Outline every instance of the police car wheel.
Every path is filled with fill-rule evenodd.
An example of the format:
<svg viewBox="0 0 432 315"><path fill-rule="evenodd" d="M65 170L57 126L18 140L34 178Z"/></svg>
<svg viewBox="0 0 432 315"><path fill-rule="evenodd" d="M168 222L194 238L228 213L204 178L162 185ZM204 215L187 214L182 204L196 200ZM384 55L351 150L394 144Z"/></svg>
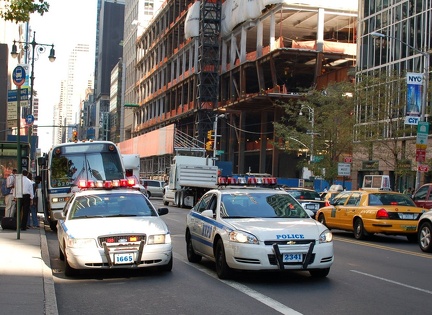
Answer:
<svg viewBox="0 0 432 315"><path fill-rule="evenodd" d="M190 235L188 232L187 241L187 257L189 262L196 263L200 262L202 258L202 256L195 253L195 251L194 251Z"/></svg>
<svg viewBox="0 0 432 315"><path fill-rule="evenodd" d="M222 279L229 279L232 274L232 269L227 265L226 260L223 242L221 239L219 239L216 246L215 256L216 268L216 272L219 278Z"/></svg>
<svg viewBox="0 0 432 315"><path fill-rule="evenodd" d="M327 268L323 269L315 269L309 270L310 275L315 278L324 278L329 274L330 268Z"/></svg>
<svg viewBox="0 0 432 315"><path fill-rule="evenodd" d="M59 259L62 261L64 261L65 258L63 253L59 245Z"/></svg>
<svg viewBox="0 0 432 315"><path fill-rule="evenodd" d="M164 272L168 272L172 271L173 263L173 259L172 256L168 264L160 266L159 269L160 271Z"/></svg>

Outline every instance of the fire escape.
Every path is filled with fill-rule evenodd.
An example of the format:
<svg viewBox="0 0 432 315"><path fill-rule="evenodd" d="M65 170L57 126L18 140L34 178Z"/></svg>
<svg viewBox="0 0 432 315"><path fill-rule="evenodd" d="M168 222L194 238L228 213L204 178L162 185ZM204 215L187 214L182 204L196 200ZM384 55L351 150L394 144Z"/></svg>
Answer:
<svg viewBox="0 0 432 315"><path fill-rule="evenodd" d="M198 55L197 106L198 110L195 118L196 134L198 139L201 140L205 138L207 131L213 129L214 114L213 109L217 107L219 91L220 42L221 14L222 5L221 0L202 0L200 4L200 13Z"/></svg>

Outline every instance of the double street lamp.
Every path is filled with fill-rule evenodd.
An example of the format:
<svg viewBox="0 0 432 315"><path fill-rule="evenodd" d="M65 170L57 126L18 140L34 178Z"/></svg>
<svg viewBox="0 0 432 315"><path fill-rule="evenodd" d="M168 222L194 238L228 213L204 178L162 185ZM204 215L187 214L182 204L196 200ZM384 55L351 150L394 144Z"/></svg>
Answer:
<svg viewBox="0 0 432 315"><path fill-rule="evenodd" d="M303 110L306 109L309 111L309 120L311 124L311 131L307 133L311 135L310 157L310 162L312 163L314 160L313 152L314 150L314 126L315 122L314 113L314 108L313 108L308 105L306 105L302 104L301 107L299 114L300 116L303 115Z"/></svg>
<svg viewBox="0 0 432 315"><path fill-rule="evenodd" d="M47 47L51 47L48 58L52 62L54 62L56 58L55 55L54 44L45 44L36 42L35 36L35 32L33 32L33 37L31 42L26 42L18 41L14 40L12 46L11 55L13 58L17 58L19 54L17 48L17 44L23 44L23 50L28 54L31 48L31 62L30 85L30 93L29 110L29 114L33 115L33 107L34 85L34 79L35 81L34 72L34 63L38 58L40 54L45 52ZM28 141L31 146L31 141L32 129L30 124L28 130ZM27 56L26 61L27 63L28 58ZM21 115L18 112L17 115ZM35 57L35 53L37 54Z"/></svg>
<svg viewBox="0 0 432 315"><path fill-rule="evenodd" d="M421 50L415 47L410 45L407 43L396 37L377 32L371 32L371 36L375 38L388 38L393 39L401 43L411 49L417 53L421 54L423 57L423 81L422 98L422 102L420 112L420 120L421 122L425 121L425 115L428 102L428 97L429 75L429 69L430 61L429 63L430 54L429 52ZM419 167L420 163L418 162L416 174L416 179L415 188L417 189L420 184L420 175Z"/></svg>

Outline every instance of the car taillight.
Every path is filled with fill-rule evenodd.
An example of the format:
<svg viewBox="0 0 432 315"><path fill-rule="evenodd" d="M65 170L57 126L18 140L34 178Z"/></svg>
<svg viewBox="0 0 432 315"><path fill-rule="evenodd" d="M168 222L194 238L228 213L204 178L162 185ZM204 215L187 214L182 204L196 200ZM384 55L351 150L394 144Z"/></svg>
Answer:
<svg viewBox="0 0 432 315"><path fill-rule="evenodd" d="M380 209L377 211L376 218L379 219L388 219L389 217L388 212L384 209Z"/></svg>
<svg viewBox="0 0 432 315"><path fill-rule="evenodd" d="M330 202L327 200L325 200L325 204L326 208L328 206L330 206Z"/></svg>

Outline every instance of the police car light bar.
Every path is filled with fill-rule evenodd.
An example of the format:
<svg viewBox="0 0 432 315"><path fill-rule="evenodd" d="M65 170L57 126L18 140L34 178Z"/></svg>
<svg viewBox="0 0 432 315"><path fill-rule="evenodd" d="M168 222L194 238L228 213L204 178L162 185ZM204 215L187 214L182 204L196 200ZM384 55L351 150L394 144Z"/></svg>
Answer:
<svg viewBox="0 0 432 315"><path fill-rule="evenodd" d="M79 180L78 184L78 188L83 189L90 189L94 188L103 189L124 188L133 188L137 183L136 179L132 177L126 179L110 180L96 180L98 181L90 180Z"/></svg>
<svg viewBox="0 0 432 315"><path fill-rule="evenodd" d="M220 176L217 180L218 185L276 185L277 183L277 178L275 177L264 177L244 176L240 176L224 177Z"/></svg>

